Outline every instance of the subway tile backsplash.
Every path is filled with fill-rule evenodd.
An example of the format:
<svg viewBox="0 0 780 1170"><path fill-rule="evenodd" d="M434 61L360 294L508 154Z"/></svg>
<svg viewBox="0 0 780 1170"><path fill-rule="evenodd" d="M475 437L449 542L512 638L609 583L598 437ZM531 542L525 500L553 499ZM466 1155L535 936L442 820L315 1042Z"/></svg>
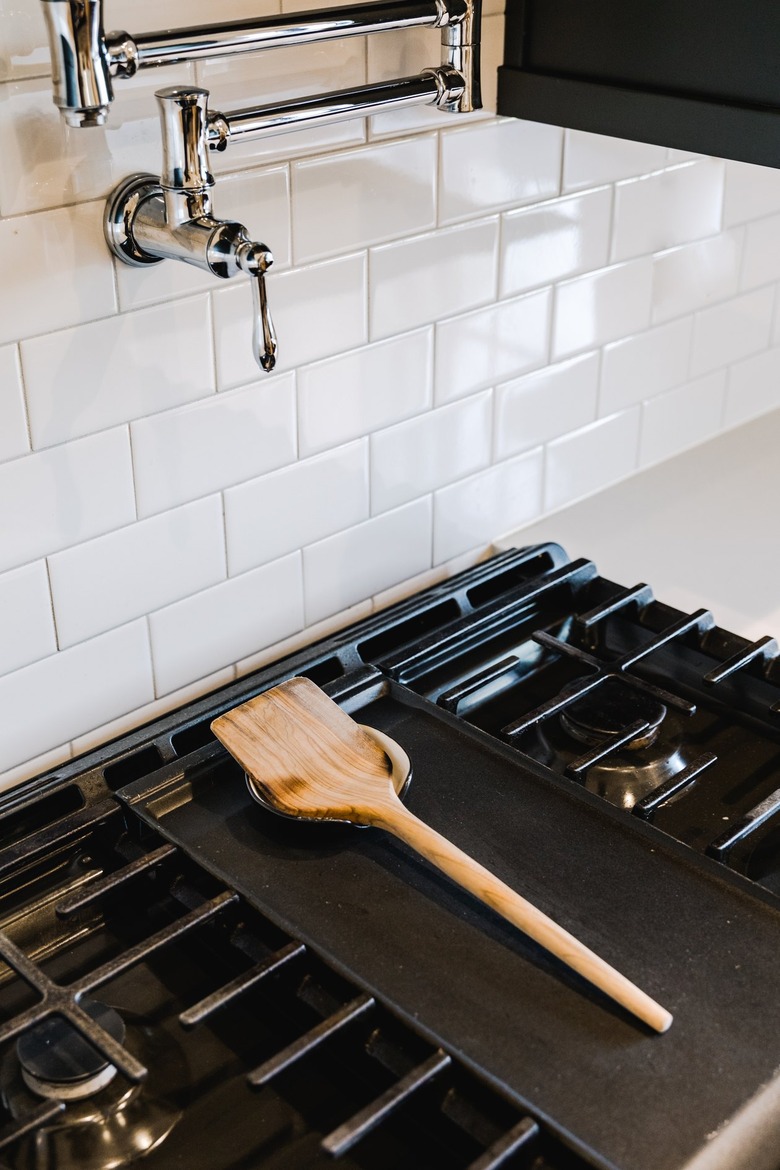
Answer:
<svg viewBox="0 0 780 1170"><path fill-rule="evenodd" d="M184 80L210 88L213 107L225 109L410 74L439 60L438 33L424 30L276 51L253 57L144 72L118 90L106 128L67 131L54 108L40 5L0 0L0 261L0 787L16 783L276 655L479 559L495 538L780 404L780 172L493 115L503 24L500 0L485 5L483 68L488 109L459 119L428 109L395 112L235 147L214 158L216 214L242 220L275 254L267 284L280 342L280 369L264 378L251 360L251 290L170 262L139 270L113 264L102 237L103 200L115 183L133 171L161 168L154 89ZM196 23L214 16L206 0L113 0L110 23L134 30ZM309 0L223 0L221 20L311 7Z"/></svg>

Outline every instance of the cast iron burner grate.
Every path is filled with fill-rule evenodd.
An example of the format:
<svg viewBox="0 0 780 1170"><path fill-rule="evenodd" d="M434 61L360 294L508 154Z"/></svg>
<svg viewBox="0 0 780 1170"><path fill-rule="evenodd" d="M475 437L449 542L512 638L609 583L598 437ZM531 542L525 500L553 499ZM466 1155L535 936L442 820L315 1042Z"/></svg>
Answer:
<svg viewBox="0 0 780 1170"><path fill-rule="evenodd" d="M442 980L425 1012L406 1002L321 933L322 917L340 918L300 877L300 862L318 856L315 839L300 844L247 818L245 789L209 730L215 716L295 674L312 678L350 711L368 703L379 722L419 736L415 750L429 762L438 809L479 836L482 821L471 812L479 773L461 790L469 814L448 804L450 764L433 747L489 745L494 768L531 801L568 811L568 834L584 819L614 844L603 856L663 853L669 874L676 856L724 895L735 889L764 933L780 898L780 659L774 639L749 642L720 629L704 609L687 616L658 602L646 584L624 589L554 545L507 552L2 796L0 807L0 1077L3 1096L0 1165L12 1170L36 1166L30 1152L74 1118L86 1128L102 1100L109 1114L138 1099L158 1143L144 1154L149 1170L167 1170L197 1161L212 1170L260 1163L269 1170L340 1165L358 1170L412 1168L568 1170L624 1164L601 1148L622 1149L624 1132L612 1119L577 1112L590 1087L578 1078L567 1107L599 1136L590 1141L546 1104L593 1055L586 1047L570 1052L561 1029L557 981L553 1014L524 1023L507 1017L508 1030L524 1029L517 1081L499 1072L497 1054L476 1059L479 1036L468 1022L460 1034L438 1025L465 996ZM478 965L499 972L519 959L498 931L401 854L362 839L321 855L323 874L352 876L349 865L402 897L401 873L412 883L408 901L455 938L479 939ZM91 1099L41 1101L21 1080L16 1042L56 1015L65 1020L118 1074ZM119 1012L127 1029L120 1045L81 1009L93 997ZM519 964L507 986L517 995L516 971L543 1005L546 977L540 958ZM295 890L270 886L270 872L303 886L300 915L313 925L307 930L273 905L295 903ZM512 823L501 808L492 821L510 864ZM594 1008L580 992L565 1001L590 1021ZM646 788L627 791L622 775L644 769ZM544 853L571 861L553 830ZM618 1037L619 1021L599 1015L600 1034ZM634 1164L657 1170L657 1158L643 1147ZM664 1087L662 1075L645 1086L643 1106ZM240 852L256 884L231 868ZM476 960L463 950L452 982ZM685 1030L674 1027L669 1044L685 1046ZM492 988L474 1011L491 1013ZM254 845L262 839L270 851L260 864ZM426 801L425 790L413 784L410 800ZM688 1164L669 1153L664 1170ZM689 931L707 930L698 915Z"/></svg>
<svg viewBox="0 0 780 1170"><path fill-rule="evenodd" d="M16 866L18 883L0 899L0 956L0 1080L7 1123L0 1134L0 1165L12 1168L42 1165L90 1170L142 1161L150 1170L197 1163L215 1170L249 1163L273 1167L353 1167L444 1166L474 1170L519 1167L575 1168L585 1165L513 1104L474 1076L453 1056L401 1023L372 995L322 962L313 950L285 934L170 843L157 841L129 815L100 820L74 841L69 833L45 858L32 847L30 864ZM67 1031L95 1057L92 1073L109 1063L117 1072L109 1087L101 1083L90 1098L41 1100L24 1076L28 1062L39 1073L58 1064L46 1050L46 1028L57 1033L61 1059L68 1059ZM17 906L18 890L34 888L37 897ZM126 1023L127 1042L118 1041L114 1020ZM94 995L112 1007L93 1008Z"/></svg>

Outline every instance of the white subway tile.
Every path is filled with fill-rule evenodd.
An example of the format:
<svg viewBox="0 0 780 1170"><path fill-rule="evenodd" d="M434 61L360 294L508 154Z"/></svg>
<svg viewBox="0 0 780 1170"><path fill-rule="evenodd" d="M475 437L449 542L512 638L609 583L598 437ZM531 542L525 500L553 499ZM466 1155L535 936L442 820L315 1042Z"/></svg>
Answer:
<svg viewBox="0 0 780 1170"><path fill-rule="evenodd" d="M554 196L559 192L563 132L559 127L513 119L505 119L449 130L441 136L441 156L439 206L440 223L476 216L497 209L536 201Z"/></svg>
<svg viewBox="0 0 780 1170"><path fill-rule="evenodd" d="M29 450L29 442L27 422L19 364L17 346L7 346L0 349L0 462L15 458L24 454Z"/></svg>
<svg viewBox="0 0 780 1170"><path fill-rule="evenodd" d="M727 227L780 211L780 171L774 168L733 161L727 161L726 168L724 206L724 225Z"/></svg>
<svg viewBox="0 0 780 1170"><path fill-rule="evenodd" d="M374 514L386 511L453 481L476 471L490 462L492 421L492 393L487 391L376 433L371 438L371 509Z"/></svg>
<svg viewBox="0 0 780 1170"><path fill-rule="evenodd" d="M543 461L541 448L499 464L437 491L434 498L434 564L445 562L468 550L488 545L494 538L537 517L540 511Z"/></svg>
<svg viewBox="0 0 780 1170"><path fill-rule="evenodd" d="M553 358L564 357L579 350L590 349L644 328L649 324L651 303L652 261L647 257L600 270L574 279L557 286L552 347Z"/></svg>
<svg viewBox="0 0 780 1170"><path fill-rule="evenodd" d="M433 228L436 221L436 191L437 139L430 135L338 154L332 157L309 159L292 166L292 192L293 241L296 262L302 263Z"/></svg>
<svg viewBox="0 0 780 1170"><path fill-rule="evenodd" d="M718 233L721 225L725 164L719 159L705 159L673 167L647 176L618 183L615 190L615 201L612 260L621 260L681 244Z"/></svg>
<svg viewBox="0 0 780 1170"><path fill-rule="evenodd" d="M489 219L374 248L370 254L370 327L372 339L382 338L488 302L495 297L498 254L498 219Z"/></svg>
<svg viewBox="0 0 780 1170"><path fill-rule="evenodd" d="M138 621L46 658L0 679L0 701L4 715L3 735L0 741L0 769L14 768L100 723L106 722L149 701L153 696L151 665L146 622Z"/></svg>
<svg viewBox="0 0 780 1170"><path fill-rule="evenodd" d="M112 264L103 236L101 220L102 208L94 204L58 210L0 221L0 264L4 273L13 276L0 282L0 342L10 341L87 321L114 313L116 306Z"/></svg>
<svg viewBox="0 0 780 1170"><path fill-rule="evenodd" d="M232 577L359 523L369 516L368 444L366 440L360 440L231 489L225 493L225 514L229 572Z"/></svg>
<svg viewBox="0 0 780 1170"><path fill-rule="evenodd" d="M780 348L772 348L733 365L729 371L724 423L729 427L745 422L780 406Z"/></svg>
<svg viewBox="0 0 780 1170"><path fill-rule="evenodd" d="M692 161L706 157L699 153L675 148L667 148L667 163L671 165L688 161Z"/></svg>
<svg viewBox="0 0 780 1170"><path fill-rule="evenodd" d="M553 510L598 491L612 483L627 477L637 467L640 418L640 408L636 406L626 411L593 423L581 430L565 436L551 443L547 450L545 493L545 510Z"/></svg>
<svg viewBox="0 0 780 1170"><path fill-rule="evenodd" d="M71 744L74 757L95 749L119 736L124 734L213 691L232 682L235 678L235 669L231 666L206 677L167 695L161 699L157 699L120 717L92 729L83 735L76 737Z"/></svg>
<svg viewBox="0 0 780 1170"><path fill-rule="evenodd" d="M71 758L71 745L66 743L52 750L30 760L15 768L4 770L0 775L0 792L5 792L29 779L34 779L60 765Z"/></svg>
<svg viewBox="0 0 780 1170"><path fill-rule="evenodd" d="M266 280L270 310L274 320L278 341L277 371L269 377L269 383L282 371L361 345L367 341L366 316L366 255L362 253L275 275L272 270ZM219 386L225 389L257 380L259 370L253 356L251 342L253 325L251 291L245 281L239 286L216 292L213 296Z"/></svg>
<svg viewBox="0 0 780 1170"><path fill-rule="evenodd" d="M287 168L279 166L263 170L222 176L213 193L214 214L222 219L242 222L252 238L263 241L272 252L274 273L289 266L291 253L290 242L290 210L289 173ZM165 262L144 267L132 267L118 262L116 269L120 308L124 311L167 300L173 297L223 287L223 282L211 273L181 262ZM247 279L238 275L235 282L243 284Z"/></svg>
<svg viewBox="0 0 780 1170"><path fill-rule="evenodd" d="M303 626L302 588L300 554L294 554L234 578L152 614L149 619L157 696L161 696L290 635Z"/></svg>
<svg viewBox="0 0 780 1170"><path fill-rule="evenodd" d="M498 69L504 64L505 21L503 0L488 0L488 8L501 8L500 12L486 13L484 6L481 27L481 88L482 110L471 114L458 116L464 119L475 120L482 116L495 114L497 107L497 95Z"/></svg>
<svg viewBox="0 0 780 1170"><path fill-rule="evenodd" d="M33 447L47 447L212 394L214 387L213 358L207 296L200 296L122 315L23 342L21 350Z"/></svg>
<svg viewBox="0 0 780 1170"><path fill-rule="evenodd" d="M160 5L159 0L112 0L111 9L112 26L130 30L135 33L161 27ZM166 27L171 28L183 25L192 25L213 23L215 16L212 0L166 0L165 11ZM278 0L222 0L219 20L231 20L250 19L266 15L275 15L279 10Z"/></svg>
<svg viewBox="0 0 780 1170"><path fill-rule="evenodd" d="M0 466L0 570L14 567L129 523L135 518L129 438L126 429L117 429L40 453L27 455Z"/></svg>
<svg viewBox="0 0 780 1170"><path fill-rule="evenodd" d="M239 391L221 394L206 401L137 421L131 429L138 506L141 517L167 510L187 501L216 492L284 465L296 458L294 378L289 374L251 385Z"/></svg>
<svg viewBox="0 0 780 1170"><path fill-rule="evenodd" d="M693 331L693 317L687 317L608 345L603 353L601 389L599 408L602 415L613 414L644 399L656 395L684 382L687 375Z"/></svg>
<svg viewBox="0 0 780 1170"><path fill-rule="evenodd" d="M127 527L50 557L49 568L59 644L63 648L87 639L219 582L226 576L222 500L217 495Z"/></svg>
<svg viewBox="0 0 780 1170"><path fill-rule="evenodd" d="M583 272L602 268L608 261L611 220L611 189L606 187L578 196L570 196L506 214L503 218L502 237L502 264L500 294L506 296Z"/></svg>
<svg viewBox="0 0 780 1170"><path fill-rule="evenodd" d="M738 289L738 285L745 229L736 229L700 242L685 245L656 255L653 260L653 322L660 322L689 313L734 295Z"/></svg>
<svg viewBox="0 0 780 1170"><path fill-rule="evenodd" d="M227 111L289 100L363 84L365 80L365 43L362 38L349 37L341 40L277 49L257 55L221 58L202 62L198 67L199 83L211 90L211 107ZM215 173L237 170L272 160L286 161L290 158L359 143L365 141L365 119L354 119L341 123L285 133L252 141L233 141L224 153L211 155ZM272 12L280 10L274 5Z"/></svg>
<svg viewBox="0 0 780 1170"><path fill-rule="evenodd" d="M405 600L445 580L449 576L446 565L434 567L412 577L375 595L372 600L374 611L378 611Z"/></svg>
<svg viewBox="0 0 780 1170"><path fill-rule="evenodd" d="M159 120L153 92L164 85L192 82L194 75L191 65L140 72L132 81L117 83L114 101L105 127L90 129L67 129L52 101L51 78L47 76L0 86L0 151L4 160L0 173L0 207L3 215L17 215L46 208L104 198L113 186L135 171L159 174L161 154Z"/></svg>
<svg viewBox="0 0 780 1170"><path fill-rule="evenodd" d="M776 281L780 272L778 261L780 254L780 214L746 225L743 263L740 284L741 289L748 289Z"/></svg>
<svg viewBox="0 0 780 1170"><path fill-rule="evenodd" d="M431 406L433 359L433 327L428 327L389 341L377 343L299 370L297 374L300 454L304 456L336 446L419 413Z"/></svg>
<svg viewBox="0 0 780 1170"><path fill-rule="evenodd" d="M604 136L576 130L567 130L565 135L563 175L563 189L569 191L602 184L651 172L663 166L666 160L666 151L664 147Z"/></svg>
<svg viewBox="0 0 780 1170"><path fill-rule="evenodd" d="M8 673L54 653L57 648L52 611L52 605L45 562L38 561L7 573L0 575L0 675Z"/></svg>
<svg viewBox="0 0 780 1170"><path fill-rule="evenodd" d="M50 57L45 30L40 11L17 0L0 0L0 24L4 30L0 47L0 81L45 73L50 69Z"/></svg>
<svg viewBox="0 0 780 1170"><path fill-rule="evenodd" d="M598 354L587 354L538 371L496 387L495 394L495 423L494 458L500 460L540 445L570 431L579 429L596 418L599 374Z"/></svg>
<svg viewBox="0 0 780 1170"><path fill-rule="evenodd" d="M511 301L505 301L481 310L438 324L436 331L436 351L435 400L438 405L464 396L475 390L541 365L547 358L552 295L549 288Z"/></svg>
<svg viewBox="0 0 780 1170"><path fill-rule="evenodd" d="M726 371L720 370L660 395L644 404L642 416L640 450L640 465L645 466L662 461L715 435L720 427L725 397Z"/></svg>
<svg viewBox="0 0 780 1170"><path fill-rule="evenodd" d="M320 640L355 622L360 621L371 614L373 607L372 602L368 600L357 604L303 630L290 637L266 647L257 653L249 656L236 664L236 675L240 677L261 668Z"/></svg>
<svg viewBox="0 0 780 1170"><path fill-rule="evenodd" d="M352 528L306 548L303 553L306 624L317 622L430 567L431 561L431 497L423 497L396 510L382 514Z"/></svg>
<svg viewBox="0 0 780 1170"><path fill-rule="evenodd" d="M769 345L775 292L774 288L765 288L738 297L700 312L695 319L692 355L690 373L694 377L739 360Z"/></svg>

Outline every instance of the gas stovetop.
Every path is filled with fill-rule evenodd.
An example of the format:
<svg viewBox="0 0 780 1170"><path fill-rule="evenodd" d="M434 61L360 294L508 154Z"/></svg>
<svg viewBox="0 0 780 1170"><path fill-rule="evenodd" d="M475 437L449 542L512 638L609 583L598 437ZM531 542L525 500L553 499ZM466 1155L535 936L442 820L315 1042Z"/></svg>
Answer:
<svg viewBox="0 0 780 1170"><path fill-rule="evenodd" d="M3 1107L0 1166L102 1170L142 1159L149 1168L321 1167L583 1170L777 1170L780 1165L780 1047L774 1026L780 1000L780 671L770 639L751 644L718 628L705 610L686 616L655 601L646 585L625 589L599 577L595 567L550 545L506 553L3 796L0 811L0 1084ZM582 940L674 1013L672 1029L658 1037L405 848L379 831L286 823L252 802L240 771L208 729L215 716L295 674L313 679L352 716L398 740L414 763L408 806Z"/></svg>

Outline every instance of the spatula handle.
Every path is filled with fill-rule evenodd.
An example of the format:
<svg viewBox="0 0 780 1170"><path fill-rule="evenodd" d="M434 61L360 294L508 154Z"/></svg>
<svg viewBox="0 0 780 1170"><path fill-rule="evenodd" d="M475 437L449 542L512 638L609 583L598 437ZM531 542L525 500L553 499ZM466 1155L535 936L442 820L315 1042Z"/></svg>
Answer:
<svg viewBox="0 0 780 1170"><path fill-rule="evenodd" d="M568 932L445 838L406 809L399 801L385 810L377 824L399 838L457 883L568 965L618 1003L658 1032L665 1032L672 1023L672 1015Z"/></svg>

